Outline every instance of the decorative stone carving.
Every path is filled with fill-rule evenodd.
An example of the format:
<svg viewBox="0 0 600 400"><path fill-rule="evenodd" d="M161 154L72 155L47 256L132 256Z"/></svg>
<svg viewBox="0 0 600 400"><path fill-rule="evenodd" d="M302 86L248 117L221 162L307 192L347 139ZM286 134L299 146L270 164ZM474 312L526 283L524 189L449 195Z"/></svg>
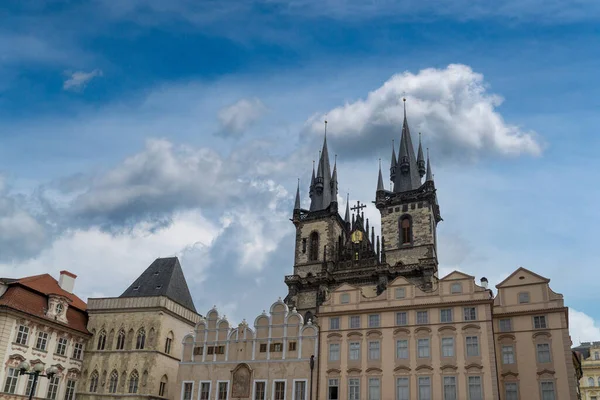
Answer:
<svg viewBox="0 0 600 400"><path fill-rule="evenodd" d="M247 364L243 363L238 365L232 372L232 398L250 398L250 385L252 372Z"/></svg>

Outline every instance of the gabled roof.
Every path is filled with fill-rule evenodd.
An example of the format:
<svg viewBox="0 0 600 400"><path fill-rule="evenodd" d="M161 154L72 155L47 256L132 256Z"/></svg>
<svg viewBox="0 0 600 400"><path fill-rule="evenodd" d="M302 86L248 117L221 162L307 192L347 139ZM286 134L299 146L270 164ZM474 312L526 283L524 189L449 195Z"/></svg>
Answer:
<svg viewBox="0 0 600 400"><path fill-rule="evenodd" d="M503 281L496 285L496 288L512 286L521 286L525 284L529 284L542 283L548 284L551 280L522 267L520 267L505 279ZM533 279L526 282L520 282L520 279L514 277L521 274L522 275L527 275Z"/></svg>
<svg viewBox="0 0 600 400"><path fill-rule="evenodd" d="M77 308L83 311L87 310L86 303L77 296L62 289L59 284L58 281L48 274L43 274L22 278L15 281L17 283L41 293L45 295L52 295L50 294L59 295L68 298L71 302L68 306Z"/></svg>
<svg viewBox="0 0 600 400"><path fill-rule="evenodd" d="M475 277L462 272L456 270L451 272L447 275L440 279L441 280L452 280L471 279L475 279Z"/></svg>
<svg viewBox="0 0 600 400"><path fill-rule="evenodd" d="M181 266L177 257L171 257L169 258L158 258L126 289L120 297L145 297L164 296L194 312L197 313L182 270Z"/></svg>

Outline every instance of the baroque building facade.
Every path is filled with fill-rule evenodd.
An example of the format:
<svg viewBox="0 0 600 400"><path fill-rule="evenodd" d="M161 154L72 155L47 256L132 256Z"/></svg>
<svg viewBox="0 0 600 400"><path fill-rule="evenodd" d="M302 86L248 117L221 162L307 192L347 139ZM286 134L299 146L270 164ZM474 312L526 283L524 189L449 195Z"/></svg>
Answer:
<svg viewBox="0 0 600 400"><path fill-rule="evenodd" d="M36 398L73 400L82 383L82 360L84 356L84 348L91 335L87 328L86 304L73 293L76 275L62 270L58 281L48 274L37 275L18 279L0 278L0 358L2 365L0 372L0 399L23 399L30 395ZM32 368L42 363L44 371L53 366L58 372L50 378L39 377L35 385L33 376L19 374L21 362L27 362Z"/></svg>
<svg viewBox="0 0 600 400"><path fill-rule="evenodd" d="M583 342L578 346L574 350L580 354L582 374L579 384L582 400L600 400L600 342L597 341L593 342Z"/></svg>
<svg viewBox="0 0 600 400"><path fill-rule="evenodd" d="M318 328L309 321L304 321L303 316L294 309L290 310L280 298L266 311L256 317L251 326L244 320L236 327L232 327L225 316L220 316L215 306L198 323L193 332L184 337L182 361L179 366L177 394L174 398L185 400L227 400L231 399L282 400L305 400L315 398L316 389L311 372L311 358L318 354Z"/></svg>
<svg viewBox="0 0 600 400"><path fill-rule="evenodd" d="M92 298L88 300L89 329L93 336L89 343L83 369L83 383L78 392L78 399L120 399L126 397L130 399L173 399L176 391L177 368L181 359L183 338L201 318L196 312L180 263L176 257L156 259L119 297L107 298Z"/></svg>

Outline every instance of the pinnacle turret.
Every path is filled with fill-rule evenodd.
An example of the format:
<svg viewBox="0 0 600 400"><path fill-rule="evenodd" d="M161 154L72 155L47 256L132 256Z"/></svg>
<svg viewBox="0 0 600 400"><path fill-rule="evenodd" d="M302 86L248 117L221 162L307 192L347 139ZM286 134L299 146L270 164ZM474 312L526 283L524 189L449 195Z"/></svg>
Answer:
<svg viewBox="0 0 600 400"><path fill-rule="evenodd" d="M419 144L418 148L417 165L419 174L421 178L425 175L426 171L425 165L425 161L423 155L423 151L421 139L421 133L419 133Z"/></svg>
<svg viewBox="0 0 600 400"><path fill-rule="evenodd" d="M393 139L392 141L392 155L390 169L390 179L393 183L394 182L396 177L397 159L395 149L395 144Z"/></svg>
<svg viewBox="0 0 600 400"><path fill-rule="evenodd" d="M298 182L296 196L295 201L294 210L300 210L301 203L300 200L300 191L299 186L300 188L300 181L298 178Z"/></svg>
<svg viewBox="0 0 600 400"><path fill-rule="evenodd" d="M347 224L349 224L351 223L350 218L350 213L349 198L349 194L348 192L347 197L346 208L344 220Z"/></svg>
<svg viewBox="0 0 600 400"><path fill-rule="evenodd" d="M426 182L429 181L433 181L433 176L430 162L429 153L429 149L427 149L427 159L426 178Z"/></svg>
<svg viewBox="0 0 600 400"><path fill-rule="evenodd" d="M381 165L381 159L379 162L379 173L378 178L377 191L385 190L385 189L382 176Z"/></svg>

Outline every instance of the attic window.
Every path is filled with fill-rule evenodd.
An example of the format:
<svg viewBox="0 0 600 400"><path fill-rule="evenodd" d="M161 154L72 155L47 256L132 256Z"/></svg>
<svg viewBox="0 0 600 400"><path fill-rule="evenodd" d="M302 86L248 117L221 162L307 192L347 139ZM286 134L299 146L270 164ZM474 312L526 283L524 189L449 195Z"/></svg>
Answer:
<svg viewBox="0 0 600 400"><path fill-rule="evenodd" d="M154 274L155 276L159 275L159 271L155 271Z"/></svg>
<svg viewBox="0 0 600 400"><path fill-rule="evenodd" d="M158 285L157 284L156 289L161 289L162 285Z"/></svg>
<svg viewBox="0 0 600 400"><path fill-rule="evenodd" d="M140 287L141 286L135 286L133 289L134 291L138 291Z"/></svg>
<svg viewBox="0 0 600 400"><path fill-rule="evenodd" d="M524 276L520 276L519 278L520 280L524 280L526 278Z"/></svg>

